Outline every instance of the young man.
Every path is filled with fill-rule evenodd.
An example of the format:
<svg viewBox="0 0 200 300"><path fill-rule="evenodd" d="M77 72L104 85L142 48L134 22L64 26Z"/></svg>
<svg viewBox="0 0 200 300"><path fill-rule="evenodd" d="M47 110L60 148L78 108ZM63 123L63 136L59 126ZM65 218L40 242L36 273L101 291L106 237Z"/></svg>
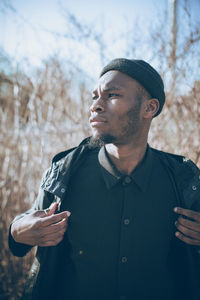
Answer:
<svg viewBox="0 0 200 300"><path fill-rule="evenodd" d="M199 259L200 233L200 171L191 161L179 156L166 153L153 149L147 143L151 120L161 112L165 101L164 85L160 76L148 63L141 60L114 59L102 71L97 85L93 92L90 122L93 136L85 140L76 148L61 153L55 156L43 179L37 200L31 210L17 217L11 225L9 239L10 248L14 255L23 256L34 246L38 246L37 254L24 295L24 299L114 300L156 300L199 299L200 295Z"/></svg>

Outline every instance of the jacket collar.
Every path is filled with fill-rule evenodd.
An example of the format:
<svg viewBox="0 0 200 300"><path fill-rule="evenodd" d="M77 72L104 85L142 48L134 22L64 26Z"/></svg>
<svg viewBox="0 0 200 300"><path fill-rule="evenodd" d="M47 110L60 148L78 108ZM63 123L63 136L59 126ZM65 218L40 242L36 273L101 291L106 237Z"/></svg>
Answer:
<svg viewBox="0 0 200 300"><path fill-rule="evenodd" d="M70 149L64 153L67 155L58 161L53 161L51 167L47 172L42 181L41 188L46 191L55 195L61 199L68 190L69 186L69 181L71 176L77 169L84 160L85 158L85 154L87 154L90 150L88 146L87 145L83 145L74 149L74 148Z"/></svg>

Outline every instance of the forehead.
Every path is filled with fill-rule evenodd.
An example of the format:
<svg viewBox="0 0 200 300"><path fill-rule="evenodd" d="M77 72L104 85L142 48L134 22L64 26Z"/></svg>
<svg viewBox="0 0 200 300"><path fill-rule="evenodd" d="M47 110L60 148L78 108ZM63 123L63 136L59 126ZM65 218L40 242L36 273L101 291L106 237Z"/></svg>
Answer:
<svg viewBox="0 0 200 300"><path fill-rule="evenodd" d="M136 89L138 85L137 81L125 74L118 71L116 71L112 70L114 71L109 71L106 73L100 78L99 77L98 83L95 88L94 90L96 90L99 88L102 90L106 90L110 88L123 89Z"/></svg>

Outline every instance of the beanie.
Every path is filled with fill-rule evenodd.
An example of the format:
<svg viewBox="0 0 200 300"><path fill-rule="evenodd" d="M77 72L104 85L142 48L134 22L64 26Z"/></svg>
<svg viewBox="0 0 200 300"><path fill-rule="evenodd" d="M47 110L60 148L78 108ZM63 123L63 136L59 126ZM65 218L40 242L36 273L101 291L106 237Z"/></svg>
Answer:
<svg viewBox="0 0 200 300"><path fill-rule="evenodd" d="M116 70L128 75L129 76L136 80L148 91L152 98L155 98L159 100L160 106L158 111L154 117L160 114L161 111L165 102L165 98L164 85L161 77L157 71L149 64L143 60L133 60L122 58L118 58L113 60L104 67L100 74L100 77L104 75L105 73L109 71Z"/></svg>

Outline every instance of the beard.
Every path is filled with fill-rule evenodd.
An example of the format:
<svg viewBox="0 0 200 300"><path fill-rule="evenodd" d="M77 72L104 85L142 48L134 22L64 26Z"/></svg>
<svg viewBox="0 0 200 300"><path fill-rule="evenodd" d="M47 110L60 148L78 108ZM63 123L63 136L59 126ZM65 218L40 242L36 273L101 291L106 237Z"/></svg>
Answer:
<svg viewBox="0 0 200 300"><path fill-rule="evenodd" d="M132 139L137 138L140 130L141 125L140 120L140 116L141 102L137 100L137 103L127 112L125 116L123 116L118 120L118 124L121 124L121 126L118 133L104 133L95 137L93 136L90 138L89 145L90 148L95 148L104 146L111 143L118 144L123 144L127 142L125 141Z"/></svg>
<svg viewBox="0 0 200 300"><path fill-rule="evenodd" d="M94 149L94 148L98 148L98 147L100 148L106 145L107 144L114 143L116 139L115 136L114 136L110 134L103 134L97 137L92 136L90 139L88 145L89 143L89 148Z"/></svg>

